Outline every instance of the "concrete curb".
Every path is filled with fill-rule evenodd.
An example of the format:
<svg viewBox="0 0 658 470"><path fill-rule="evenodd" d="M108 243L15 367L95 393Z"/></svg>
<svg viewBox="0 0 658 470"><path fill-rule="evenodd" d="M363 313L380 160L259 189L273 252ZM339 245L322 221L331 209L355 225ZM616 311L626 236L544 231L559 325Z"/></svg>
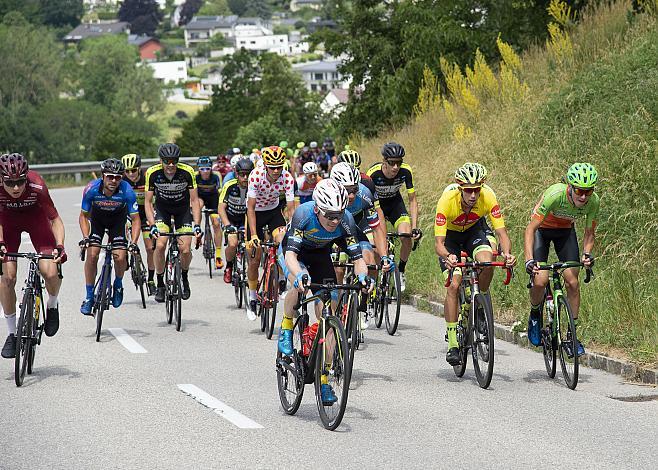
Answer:
<svg viewBox="0 0 658 470"><path fill-rule="evenodd" d="M632 363L612 358L596 353L587 353L581 360L581 364L591 368L599 369L614 374L622 376L626 380L633 381L645 384L658 385L658 370L654 369L645 368ZM495 323L494 328L496 338L539 352L541 350L530 345L526 336L512 330L511 327ZM408 303L419 310L426 311L434 315L443 317L443 304L429 300L417 294L408 295Z"/></svg>

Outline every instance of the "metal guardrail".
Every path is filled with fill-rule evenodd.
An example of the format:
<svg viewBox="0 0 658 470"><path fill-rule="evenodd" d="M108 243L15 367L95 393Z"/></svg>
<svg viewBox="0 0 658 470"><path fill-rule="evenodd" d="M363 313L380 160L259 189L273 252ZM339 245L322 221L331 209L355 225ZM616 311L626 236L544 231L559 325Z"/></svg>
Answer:
<svg viewBox="0 0 658 470"><path fill-rule="evenodd" d="M67 163L45 164L40 164L30 165L30 169L34 170L43 175L66 174L76 175L76 180L81 173L100 172L100 161L89 161L87 162L75 162ZM147 159L142 159L142 166L150 166L154 164L159 163L160 159L151 158ZM195 163L198 158L192 157L183 157L179 160L186 163Z"/></svg>

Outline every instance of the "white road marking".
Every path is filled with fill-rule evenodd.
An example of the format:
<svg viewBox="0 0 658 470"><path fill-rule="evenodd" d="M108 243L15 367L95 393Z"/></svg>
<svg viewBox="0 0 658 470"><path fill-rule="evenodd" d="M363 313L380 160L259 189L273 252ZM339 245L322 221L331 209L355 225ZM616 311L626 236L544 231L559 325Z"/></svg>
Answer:
<svg viewBox="0 0 658 470"><path fill-rule="evenodd" d="M144 348L135 340L122 328L109 328L110 333L116 337L116 338L129 352L138 354L143 353L147 353L147 350Z"/></svg>
<svg viewBox="0 0 658 470"><path fill-rule="evenodd" d="M259 429L264 427L262 426L209 394L192 384L178 384L178 388L183 392L191 397L203 405L209 408L214 412L238 427L244 429Z"/></svg>

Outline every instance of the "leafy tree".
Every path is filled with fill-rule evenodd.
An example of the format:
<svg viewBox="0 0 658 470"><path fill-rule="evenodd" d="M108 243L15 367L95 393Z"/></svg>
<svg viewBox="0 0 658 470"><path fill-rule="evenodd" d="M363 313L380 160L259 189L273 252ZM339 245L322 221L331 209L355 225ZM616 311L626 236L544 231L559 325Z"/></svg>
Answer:
<svg viewBox="0 0 658 470"><path fill-rule="evenodd" d="M268 114L257 119L239 129L232 145L247 149L256 148L261 148L266 145L271 145L279 142L286 133L283 129L278 126L275 116Z"/></svg>
<svg viewBox="0 0 658 470"><path fill-rule="evenodd" d="M41 0L40 13L44 24L57 27L69 26L72 27L79 25L84 12L83 0Z"/></svg>
<svg viewBox="0 0 658 470"><path fill-rule="evenodd" d="M227 0L206 0L203 5L199 11L199 15L214 16L221 16L230 15L231 13Z"/></svg>
<svg viewBox="0 0 658 470"><path fill-rule="evenodd" d="M153 153L157 147L160 135L156 124L141 118L128 116L121 116L114 119L110 119L99 134L94 149L94 157L99 160L111 157L117 157L129 153L138 153L144 155L148 155Z"/></svg>
<svg viewBox="0 0 658 470"><path fill-rule="evenodd" d="M180 11L180 16L179 25L182 26L188 24L197 13L203 4L203 0L186 0L183 4Z"/></svg>
<svg viewBox="0 0 658 470"><path fill-rule="evenodd" d="M264 0L247 0L246 6L246 10L244 13L245 16L249 16L258 17L264 19L270 19L272 16L272 10L270 5Z"/></svg>
<svg viewBox="0 0 658 470"><path fill-rule="evenodd" d="M227 0L228 6L232 13L239 16L243 16L247 9L247 4L248 0Z"/></svg>
<svg viewBox="0 0 658 470"><path fill-rule="evenodd" d="M119 20L128 22L131 26L131 32L135 34L142 34L153 35L159 23L162 19L163 15L159 8L158 3L154 0L125 0L121 5L118 14Z"/></svg>

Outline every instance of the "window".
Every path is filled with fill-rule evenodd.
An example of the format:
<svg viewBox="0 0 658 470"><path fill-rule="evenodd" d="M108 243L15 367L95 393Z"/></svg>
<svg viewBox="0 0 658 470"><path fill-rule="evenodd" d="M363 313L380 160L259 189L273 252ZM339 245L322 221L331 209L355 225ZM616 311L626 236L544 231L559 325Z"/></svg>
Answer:
<svg viewBox="0 0 658 470"><path fill-rule="evenodd" d="M320 87L321 91L327 91L327 86L326 84L322 84Z"/></svg>
<svg viewBox="0 0 658 470"><path fill-rule="evenodd" d="M314 76L314 80L323 80L324 78L324 74L322 73L315 73Z"/></svg>
<svg viewBox="0 0 658 470"><path fill-rule="evenodd" d="M317 92L317 86L316 84L312 84L311 86L311 90L315 92L316 90Z"/></svg>

